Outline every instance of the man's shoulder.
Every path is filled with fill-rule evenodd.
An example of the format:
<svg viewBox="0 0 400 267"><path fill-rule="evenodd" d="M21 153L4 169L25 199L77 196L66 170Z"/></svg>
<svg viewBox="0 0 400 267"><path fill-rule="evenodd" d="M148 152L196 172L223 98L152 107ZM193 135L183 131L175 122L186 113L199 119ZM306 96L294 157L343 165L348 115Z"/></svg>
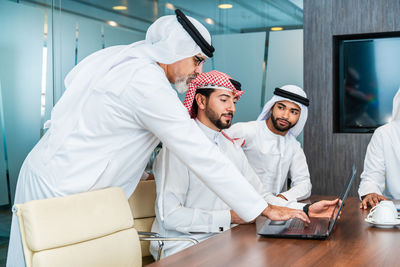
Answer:
<svg viewBox="0 0 400 267"><path fill-rule="evenodd" d="M384 142L390 140L399 142L400 136L400 122L398 121L393 121L379 127L375 130L371 139L370 142L382 144Z"/></svg>
<svg viewBox="0 0 400 267"><path fill-rule="evenodd" d="M302 152L303 150L301 142L297 140L297 138L293 135L289 133L285 136L286 142L286 146L290 146L290 150L288 151L293 151L293 155L297 153Z"/></svg>
<svg viewBox="0 0 400 267"><path fill-rule="evenodd" d="M229 128L230 129L225 130L226 133L233 138L246 138L246 139L250 137L256 133L256 131L260 124L260 121L250 121L248 122L240 122L236 123Z"/></svg>
<svg viewBox="0 0 400 267"><path fill-rule="evenodd" d="M379 127L374 131L374 135L385 135L389 134L393 131L400 131L400 122L396 121L392 121Z"/></svg>
<svg viewBox="0 0 400 267"><path fill-rule="evenodd" d="M130 80L128 87L132 90L125 90L125 93L129 95L134 95L131 97L135 102L135 99L150 100L158 99L162 100L162 99L166 100L172 97L177 98L176 92L171 86L163 70L155 62L151 63L152 62L144 64L136 71ZM140 106L140 102L136 101Z"/></svg>
<svg viewBox="0 0 400 267"><path fill-rule="evenodd" d="M287 133L285 136L286 139L289 143L301 145L301 143L296 139L298 138L290 133Z"/></svg>
<svg viewBox="0 0 400 267"><path fill-rule="evenodd" d="M135 83L136 82L155 83L165 83L169 84L169 83L162 69L158 66L156 62L149 62L145 64L144 64L137 70L131 81L131 82Z"/></svg>
<svg viewBox="0 0 400 267"><path fill-rule="evenodd" d="M245 145L245 139L240 137L233 137L229 135L231 134L224 132L226 131L221 131L222 136L223 136L226 143L230 146L237 148L239 148Z"/></svg>
<svg viewBox="0 0 400 267"><path fill-rule="evenodd" d="M246 160L246 157L244 153L242 148L245 144L245 140L242 138L232 138L228 135L226 133L222 132L223 136L222 141L223 142L219 144L219 146L221 150L226 156L229 159L240 169L244 160Z"/></svg>
<svg viewBox="0 0 400 267"><path fill-rule="evenodd" d="M238 122L232 125L229 129L234 128L232 129L239 128L247 129L259 127L260 124L264 122L262 121L250 121L246 122Z"/></svg>

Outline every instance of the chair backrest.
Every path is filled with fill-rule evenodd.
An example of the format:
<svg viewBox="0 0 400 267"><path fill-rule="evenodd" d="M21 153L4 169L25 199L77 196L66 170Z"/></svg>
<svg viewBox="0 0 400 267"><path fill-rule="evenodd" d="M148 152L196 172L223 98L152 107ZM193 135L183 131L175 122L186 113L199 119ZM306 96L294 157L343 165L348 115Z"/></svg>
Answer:
<svg viewBox="0 0 400 267"><path fill-rule="evenodd" d="M136 230L132 227L134 223L127 199L121 188L115 187L63 197L31 201L23 204L16 205L25 257L26 266L107 266L141 266L141 255L139 245L139 240Z"/></svg>
<svg viewBox="0 0 400 267"><path fill-rule="evenodd" d="M134 192L129 199L129 203L135 222L134 226L137 231L150 232L155 216L156 187L155 180L145 180L139 182ZM140 241L141 245L142 257L151 256L149 249L150 245L150 241Z"/></svg>

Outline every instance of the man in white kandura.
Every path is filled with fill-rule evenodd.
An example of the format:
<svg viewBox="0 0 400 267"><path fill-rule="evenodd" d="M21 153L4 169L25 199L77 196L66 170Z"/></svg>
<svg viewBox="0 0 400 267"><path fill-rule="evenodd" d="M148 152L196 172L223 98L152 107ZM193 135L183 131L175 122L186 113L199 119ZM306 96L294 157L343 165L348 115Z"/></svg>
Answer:
<svg viewBox="0 0 400 267"><path fill-rule="evenodd" d="M70 72L65 79L66 91L52 111L51 120L44 125L50 128L29 154L22 165L17 185L14 203L17 204L32 200L63 196L114 186L122 187L128 197L132 194L143 172L153 150L160 141L173 152L181 156L184 162L194 173L202 173L201 180L230 205L244 220L250 221L262 213L271 218L286 220L292 217L298 217L305 221L309 221L305 213L301 211L269 206L234 166L204 135L193 120L191 120L170 83L174 83L179 90L186 88L191 80L202 72L202 62L213 54L210 34L202 24L176 9L176 16L165 16L160 18L151 25L146 34L146 39L129 45L106 48L87 57ZM24 266L24 259L17 217L13 214L7 262L7 266L15 267ZM226 183L230 183L230 190L226 191Z"/></svg>
<svg viewBox="0 0 400 267"><path fill-rule="evenodd" d="M312 187L307 163L305 155L300 143L296 139L303 129L307 119L309 101L306 97L306 93L302 89L297 86L291 85L285 85L280 88L276 88L274 92L274 96L267 102L257 120L245 123L239 123L235 124L227 131L230 136L244 139L243 149L249 162L261 180L267 190L288 201L297 201L310 197ZM288 174L291 180L290 189L286 191L286 189Z"/></svg>
<svg viewBox="0 0 400 267"><path fill-rule="evenodd" d="M382 200L391 199L400 199L400 88L393 100L393 104L392 121L376 129L367 148L364 164L364 169L360 177L361 179L358 192L361 200L360 208L366 209L369 204L372 208Z"/></svg>
<svg viewBox="0 0 400 267"><path fill-rule="evenodd" d="M187 167L183 161L183 157L164 147L157 157L153 169L157 186L156 219L151 230L159 233L163 236L174 237L193 237L200 241L230 228L232 224L241 224L246 223L238 214L231 209L229 203L225 202L201 182L202 173L194 172ZM231 139L227 134L222 131L230 126L235 110L235 103L244 92L240 89L240 83L223 73L216 71L200 74L190 85L184 103L195 122L212 143L223 153L227 156L260 195L269 203L273 202L287 207L288 202L265 190L259 179L249 164L240 146L240 141ZM311 205L306 205L310 216L318 216L329 217L338 200L332 201L321 201ZM162 257L168 256L190 246L192 243L181 241L169 241L164 243ZM150 250L156 259L158 255L158 242L152 242ZM302 209L306 204L298 203L291 203L294 208ZM228 181L224 189L230 192L231 185ZM200 151L192 151L193 155ZM188 139L193 139L189 134ZM221 169L226 170L221 164Z"/></svg>

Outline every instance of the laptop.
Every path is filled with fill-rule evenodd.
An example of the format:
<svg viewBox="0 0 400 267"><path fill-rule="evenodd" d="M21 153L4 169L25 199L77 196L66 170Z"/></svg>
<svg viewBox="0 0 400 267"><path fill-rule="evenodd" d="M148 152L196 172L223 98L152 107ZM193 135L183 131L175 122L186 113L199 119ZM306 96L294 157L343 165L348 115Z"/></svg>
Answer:
<svg viewBox="0 0 400 267"><path fill-rule="evenodd" d="M340 206L337 204L330 218L310 218L311 223L306 227L303 221L297 218L294 218L287 221L272 221L268 219L266 221L260 220L256 220L257 228L257 232L260 236L267 237L292 238L311 239L326 239L331 233L333 229L342 208L347 197L350 189L355 177L356 172L356 168L354 163L352 169L347 186L344 191L342 196L339 198L343 201Z"/></svg>

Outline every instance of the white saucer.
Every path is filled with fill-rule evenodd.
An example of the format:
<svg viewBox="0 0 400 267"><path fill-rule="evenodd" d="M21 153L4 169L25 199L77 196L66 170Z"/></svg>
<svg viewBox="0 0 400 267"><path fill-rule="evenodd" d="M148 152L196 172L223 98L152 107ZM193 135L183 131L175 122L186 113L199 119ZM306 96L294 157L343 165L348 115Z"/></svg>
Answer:
<svg viewBox="0 0 400 267"><path fill-rule="evenodd" d="M379 223L375 222L372 220L368 218L365 218L365 221L373 226L381 228L391 228L397 225L400 225L400 219L396 219L394 222L386 223Z"/></svg>

